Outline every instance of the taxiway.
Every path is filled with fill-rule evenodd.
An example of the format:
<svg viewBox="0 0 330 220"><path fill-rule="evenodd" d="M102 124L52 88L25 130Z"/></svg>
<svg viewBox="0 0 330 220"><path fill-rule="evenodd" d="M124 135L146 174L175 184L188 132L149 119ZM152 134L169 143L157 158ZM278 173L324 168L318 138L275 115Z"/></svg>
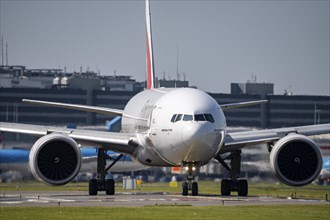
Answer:
<svg viewBox="0 0 330 220"><path fill-rule="evenodd" d="M184 196L177 194L155 193L145 193L141 192L137 193L119 193L111 196L100 193L96 196L88 196L86 191L23 191L10 191L6 192L2 192L0 196L0 207L21 206L68 206L72 207L77 206L109 206L132 207L144 206L167 205L210 206L230 206L253 205L292 204L329 204L329 201L321 200L314 200L296 199L280 197L243 197L233 196L227 197L216 195Z"/></svg>

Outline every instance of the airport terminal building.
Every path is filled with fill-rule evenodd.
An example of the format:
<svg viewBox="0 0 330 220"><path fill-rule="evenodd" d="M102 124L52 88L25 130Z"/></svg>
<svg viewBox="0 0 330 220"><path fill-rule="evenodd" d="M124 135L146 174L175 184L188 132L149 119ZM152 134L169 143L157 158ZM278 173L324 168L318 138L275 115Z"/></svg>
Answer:
<svg viewBox="0 0 330 220"><path fill-rule="evenodd" d="M110 116L95 114L64 109L40 106L36 107L28 104L22 103L22 99L30 99L99 106L123 109L130 98L143 89L145 82L137 82L129 76L102 76L98 73L90 71L74 73L68 73L64 70L56 69L38 69L30 70L23 66L1 66L0 71L0 121L5 122L49 124L103 125L106 120L111 120ZM273 95L273 84L265 83L247 82L249 83L231 83L231 94L209 93L219 104L223 104L256 100L267 99L269 103L248 107L228 110L224 111L228 126L238 126L262 128L267 128L297 126L324 123L330 123L330 96L284 95ZM188 81L158 79L160 87L186 87L190 85Z"/></svg>
<svg viewBox="0 0 330 220"><path fill-rule="evenodd" d="M130 98L138 92L132 91L109 91L93 90L92 92L81 89L46 89L24 88L0 88L0 121L7 122L26 123L49 124L58 124L73 123L81 125L92 125L101 124L108 120L112 120L107 116L57 108L38 106L38 107L22 103L22 99L33 99L57 102L100 106L114 108L123 109ZM221 104L246 101L257 100L265 98L269 101L268 104L253 106L244 108L234 109L224 111L227 121L228 126L237 126L262 127L266 128L296 126L313 124L326 123L330 123L330 97L326 96L297 96L269 95L265 97L258 95L250 95L244 94L240 95L211 93L210 95L216 99Z"/></svg>

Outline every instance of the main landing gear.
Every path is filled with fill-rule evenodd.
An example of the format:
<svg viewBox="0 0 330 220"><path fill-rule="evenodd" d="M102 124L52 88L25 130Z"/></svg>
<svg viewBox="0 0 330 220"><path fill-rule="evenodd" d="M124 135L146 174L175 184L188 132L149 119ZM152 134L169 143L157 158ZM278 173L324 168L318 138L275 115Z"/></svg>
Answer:
<svg viewBox="0 0 330 220"><path fill-rule="evenodd" d="M188 191L191 190L192 197L193 196L197 196L198 194L198 183L194 181L195 177L194 174L197 169L197 168L196 164L192 163L188 163L184 165L184 167L187 173L187 179L186 181L182 183L182 194L183 196L187 196L188 195Z"/></svg>
<svg viewBox="0 0 330 220"><path fill-rule="evenodd" d="M98 148L97 163L97 178L95 179L90 179L89 182L89 195L97 195L98 190L99 191L105 191L107 195L114 195L115 193L115 184L113 179L106 179L106 175L108 170L118 161L120 160L120 159L123 155L121 154L116 158L115 159L106 154L104 148L100 148L99 150ZM114 161L107 167L106 166L106 159L110 159Z"/></svg>
<svg viewBox="0 0 330 220"><path fill-rule="evenodd" d="M232 152L231 153L228 157L223 159L220 155L216 156L215 159L216 159L228 170L230 175L230 179L223 179L221 182L221 195L226 196L230 196L231 192L238 192L238 196L247 196L248 194L248 183L246 179L238 179L239 175L240 175L241 159L241 150L237 150ZM227 159L230 159L231 163L230 161L231 168L223 161Z"/></svg>

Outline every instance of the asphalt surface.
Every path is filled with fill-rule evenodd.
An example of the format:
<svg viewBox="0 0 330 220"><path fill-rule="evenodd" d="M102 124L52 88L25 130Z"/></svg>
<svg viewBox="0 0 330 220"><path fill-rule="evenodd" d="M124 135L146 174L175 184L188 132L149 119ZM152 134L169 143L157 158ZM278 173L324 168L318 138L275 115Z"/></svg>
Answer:
<svg viewBox="0 0 330 220"><path fill-rule="evenodd" d="M0 207L21 206L64 206L62 207L107 206L134 207L144 206L167 205L180 205L203 206L231 206L254 205L288 204L330 204L330 201L318 200L310 200L275 197L245 197L231 196L227 197L215 195L184 196L177 194L155 193L145 193L141 192L137 193L119 193L110 196L105 194L104 192L99 192L98 196L89 196L87 191L76 192L60 191L14 191L10 192L2 192L0 196Z"/></svg>

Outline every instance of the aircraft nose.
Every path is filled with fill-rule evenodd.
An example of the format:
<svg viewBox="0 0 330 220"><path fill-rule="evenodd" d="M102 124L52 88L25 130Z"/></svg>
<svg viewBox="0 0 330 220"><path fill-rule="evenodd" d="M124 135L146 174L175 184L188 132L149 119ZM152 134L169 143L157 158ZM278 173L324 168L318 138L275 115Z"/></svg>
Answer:
<svg viewBox="0 0 330 220"><path fill-rule="evenodd" d="M182 143L181 153L185 161L206 161L210 160L218 149L218 146L220 142L221 137L218 133L214 133L212 126L208 126L208 122L193 122L185 125L182 129Z"/></svg>
<svg viewBox="0 0 330 220"><path fill-rule="evenodd" d="M197 142L202 143L200 142L204 142L206 133L206 130L203 124L199 123L190 123L183 127L182 132L182 139L183 143L187 146L189 146Z"/></svg>

